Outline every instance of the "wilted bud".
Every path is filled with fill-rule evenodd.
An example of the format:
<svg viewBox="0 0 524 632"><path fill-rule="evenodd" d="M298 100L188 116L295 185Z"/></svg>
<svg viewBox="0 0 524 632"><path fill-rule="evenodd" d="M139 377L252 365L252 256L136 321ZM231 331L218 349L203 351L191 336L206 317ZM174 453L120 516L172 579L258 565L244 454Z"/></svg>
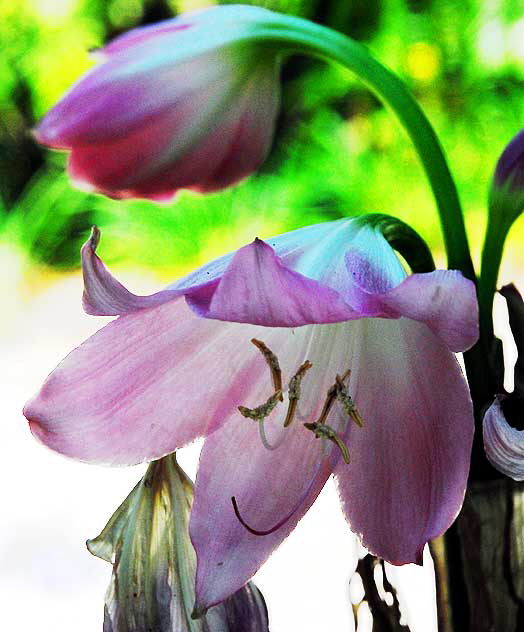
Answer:
<svg viewBox="0 0 524 632"><path fill-rule="evenodd" d="M500 472L517 481L524 481L524 431L516 429L509 424L503 412L502 404L505 400L504 396L498 395L485 413L483 421L483 438L486 455L491 464Z"/></svg>
<svg viewBox="0 0 524 632"><path fill-rule="evenodd" d="M499 223L506 225L507 230L524 209L524 128L508 144L501 155L497 163L491 186L489 204L492 221L496 219Z"/></svg>
<svg viewBox="0 0 524 632"><path fill-rule="evenodd" d="M503 287L499 292L505 298L508 309L510 327L518 352L518 356L514 369L514 391L508 394L499 394L484 415L483 424L483 433L484 445L487 458L495 468L504 474L518 481L524 480L524 301L514 285L510 284Z"/></svg>
<svg viewBox="0 0 524 632"><path fill-rule="evenodd" d="M193 494L192 483L179 466L174 454L151 463L145 475L114 514L98 537L87 542L88 549L93 554L113 564L112 580L106 595L104 622L104 632L268 632L267 611L263 597L254 584L249 583L222 603L210 609L202 618L194 621L191 617L195 600L194 585L196 558L188 533L188 523Z"/></svg>

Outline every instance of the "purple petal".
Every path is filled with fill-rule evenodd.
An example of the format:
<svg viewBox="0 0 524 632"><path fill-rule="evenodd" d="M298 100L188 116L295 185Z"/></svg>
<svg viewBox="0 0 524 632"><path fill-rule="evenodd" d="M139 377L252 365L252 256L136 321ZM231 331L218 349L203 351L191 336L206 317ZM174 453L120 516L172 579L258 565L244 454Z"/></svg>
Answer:
<svg viewBox="0 0 524 632"><path fill-rule="evenodd" d="M478 338L478 306L474 284L455 270L438 270L427 274L413 274L399 285L381 297L381 302L390 317L404 316L424 323L443 340L450 350L457 352L465 351L475 344Z"/></svg>
<svg viewBox="0 0 524 632"><path fill-rule="evenodd" d="M353 531L361 536L364 544L370 551L394 564L420 562L425 543L443 533L452 523L460 509L466 488L473 433L473 411L468 389L454 356L425 325L405 319L394 321L370 319L351 324L356 342L349 391L364 421L363 428L352 427L348 439L351 461L349 466L340 461L336 471L344 511Z"/></svg>
<svg viewBox="0 0 524 632"><path fill-rule="evenodd" d="M483 436L486 455L491 464L499 471L518 482L524 480L524 430L518 430L508 424L501 407L502 396L497 396L485 414L483 420Z"/></svg>
<svg viewBox="0 0 524 632"><path fill-rule="evenodd" d="M247 50L236 56L229 49L205 51L191 58L177 59L180 34L176 33L169 38L154 39L122 54L111 57L108 61L95 67L80 79L46 115L34 132L38 142L57 148L77 148L91 144L110 143L138 130L158 116L165 120L164 131L182 136L177 139L179 145L187 132L205 134L207 129L199 130L210 117L227 112L227 106L240 97L239 86L245 78L246 65L251 65L256 70Z"/></svg>
<svg viewBox="0 0 524 632"><path fill-rule="evenodd" d="M114 278L100 259L95 253L100 239L100 232L97 227L93 227L91 236L82 248L81 254L84 283L84 290L82 299L85 312L92 315L120 315L163 304L181 295L182 291L169 290L158 292L149 296L138 296L128 291L119 281Z"/></svg>
<svg viewBox="0 0 524 632"><path fill-rule="evenodd" d="M264 335L260 328L201 319L195 316L182 300L175 301L120 317L102 329L66 357L47 379L38 395L25 406L24 413L30 422L33 433L49 447L66 455L86 461L111 464L132 464L161 457L216 428L236 413L236 406L248 396L256 381L267 376L250 343L251 337Z"/></svg>
<svg viewBox="0 0 524 632"><path fill-rule="evenodd" d="M264 448L260 439L257 423L238 414L205 441L198 470L190 528L191 538L197 552L197 608L205 608L224 599L247 581L295 526L317 496L340 454L329 442L326 458L322 458L322 442L303 426L303 422L318 419L329 388L334 383L336 374L348 369L348 357L353 341L347 334L349 324L302 327L295 330L268 330L262 339L278 355L285 382L292 376L302 362L309 358L313 366L303 379L297 417L285 431L282 426L286 407L282 403L264 423L269 442L277 444L284 431L284 441L274 452ZM261 381L249 396L236 403L253 407L262 403L273 392L268 373L266 381ZM254 529L266 531L289 516L288 521L273 533L262 536L253 535L241 525L234 512L231 500L235 496L241 516ZM329 420L329 425L344 432L347 417L339 407L335 406Z"/></svg>
<svg viewBox="0 0 524 632"><path fill-rule="evenodd" d="M224 273L216 290L209 298L209 303L196 306L191 297L187 298L189 304L205 317L238 322L245 322L277 327L281 326L290 327L314 323L338 322L359 316L340 297L337 292L284 266L271 247L257 238L252 244L238 250Z"/></svg>

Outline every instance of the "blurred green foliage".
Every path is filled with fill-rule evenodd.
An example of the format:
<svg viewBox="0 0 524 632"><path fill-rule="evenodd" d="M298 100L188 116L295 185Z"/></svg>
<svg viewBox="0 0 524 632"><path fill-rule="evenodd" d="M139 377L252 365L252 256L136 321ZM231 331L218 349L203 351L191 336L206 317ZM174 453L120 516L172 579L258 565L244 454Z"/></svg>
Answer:
<svg viewBox="0 0 524 632"><path fill-rule="evenodd" d="M364 212L383 212L396 215L414 226L434 249L442 249L439 226L431 193L409 140L393 116L349 72L313 60L291 59L283 70L283 107L273 151L260 173L231 190L205 197L183 193L166 207L140 201L115 201L73 189L64 174L65 156L39 148L28 133L32 126L91 63L86 52L126 29L211 3L194 0L13 0L0 6L0 220L4 237L17 243L38 262L57 267L78 266L78 249L94 222L103 228L102 252L107 260L121 259L152 266L182 269L253 239L309 223ZM496 159L507 142L524 124L524 0L345 0L260 0L257 4L317 20L365 42L380 60L402 76L432 121L447 154L464 205L470 236L478 251L484 225L487 188Z"/></svg>

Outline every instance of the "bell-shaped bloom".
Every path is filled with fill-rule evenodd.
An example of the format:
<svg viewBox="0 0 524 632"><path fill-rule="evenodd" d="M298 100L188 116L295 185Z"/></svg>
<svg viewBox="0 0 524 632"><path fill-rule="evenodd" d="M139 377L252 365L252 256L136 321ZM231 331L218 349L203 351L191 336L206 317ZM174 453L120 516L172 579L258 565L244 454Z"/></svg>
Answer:
<svg viewBox="0 0 524 632"><path fill-rule="evenodd" d="M518 481L524 480L524 302L519 292L513 284L502 287L499 291L506 301L507 305L511 331L517 348L518 356L514 368L514 390L510 393L503 392L497 395L485 414L483 420L483 436L485 452L488 459L493 466L502 473Z"/></svg>
<svg viewBox="0 0 524 632"><path fill-rule="evenodd" d="M260 166L270 149L279 105L279 56L276 48L253 37L253 28L272 12L257 7L223 6L190 13L155 25L138 28L118 38L96 53L101 62L79 80L42 120L34 132L36 139L47 146L70 151L68 167L71 176L80 186L117 198L137 197L163 200L171 198L179 188L187 188L205 192L221 189L247 176Z"/></svg>
<svg viewBox="0 0 524 632"><path fill-rule="evenodd" d="M264 599L254 584L249 583L197 621L192 619L196 558L189 536L189 517L193 494L193 485L178 464L174 454L150 464L147 472L113 515L100 535L87 542L89 552L113 564L113 575L106 597L104 613L104 632L210 632L268 632L268 618Z"/></svg>
<svg viewBox="0 0 524 632"><path fill-rule="evenodd" d="M201 613L239 589L292 530L316 498L329 476L335 474L344 512L351 527L371 552L395 564L420 562L424 543L446 531L461 507L467 480L473 431L473 414L468 388L453 353L469 348L477 339L477 306L474 285L455 270L408 275L373 219L361 217L310 226L263 241L258 240L193 272L160 292L143 298L131 293L114 278L95 253L99 235L97 230L83 248L84 306L89 313L120 315L65 358L24 411L34 435L49 447L68 456L95 463L129 464L158 458L204 435L189 531L197 553L196 608Z"/></svg>

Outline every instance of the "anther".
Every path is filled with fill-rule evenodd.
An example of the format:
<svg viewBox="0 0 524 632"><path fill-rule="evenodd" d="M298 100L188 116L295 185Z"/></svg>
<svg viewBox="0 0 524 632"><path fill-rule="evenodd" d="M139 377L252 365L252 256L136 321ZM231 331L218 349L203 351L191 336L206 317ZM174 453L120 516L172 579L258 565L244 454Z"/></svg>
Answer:
<svg viewBox="0 0 524 632"><path fill-rule="evenodd" d="M270 350L264 342L252 337L251 341L262 354L270 369L273 385L275 392L280 390L280 401L283 401L282 388L282 373L277 356Z"/></svg>
<svg viewBox="0 0 524 632"><path fill-rule="evenodd" d="M344 387L343 383L351 373L351 371L349 368L343 375L341 378L338 374L336 377L336 382L329 388L323 408L318 419L316 423L321 424L325 423L334 402L337 398L340 388L340 386Z"/></svg>
<svg viewBox="0 0 524 632"><path fill-rule="evenodd" d="M305 374L313 365L307 359L299 368L295 374L291 379L288 386L288 398L289 402L286 417L284 423L284 429L292 423L301 394L301 382Z"/></svg>
<svg viewBox="0 0 524 632"><path fill-rule="evenodd" d="M360 414L356 408L352 399L348 392L346 387L343 382L347 373L341 378L338 374L336 377L336 388L337 386L336 397L341 404L346 412L359 427L363 427L363 420Z"/></svg>
<svg viewBox="0 0 524 632"><path fill-rule="evenodd" d="M269 397L265 403L253 409L243 406L238 406L238 410L244 417L259 421L263 420L270 414L277 404L282 398L282 390L277 390L274 394Z"/></svg>
<svg viewBox="0 0 524 632"><path fill-rule="evenodd" d="M313 432L316 438L324 438L334 443L340 450L343 458L346 464L350 464L350 455L347 447L334 429L324 423L314 422L312 423L304 423L305 427Z"/></svg>

